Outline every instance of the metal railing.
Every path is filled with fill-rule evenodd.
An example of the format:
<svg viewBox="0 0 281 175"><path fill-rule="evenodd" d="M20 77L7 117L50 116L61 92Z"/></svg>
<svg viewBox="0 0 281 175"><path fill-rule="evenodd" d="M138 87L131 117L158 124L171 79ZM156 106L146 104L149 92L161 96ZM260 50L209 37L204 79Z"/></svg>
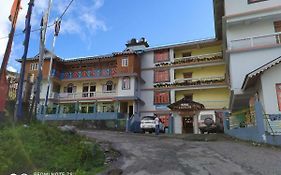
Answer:
<svg viewBox="0 0 281 175"><path fill-rule="evenodd" d="M281 114L264 114L265 118L264 117L265 123L265 128L266 132L272 135L281 135Z"/></svg>
<svg viewBox="0 0 281 175"><path fill-rule="evenodd" d="M230 41L228 49L231 50L241 49L248 48L260 47L265 46L269 46L279 44L281 44L281 32L279 32L270 34L255 36L251 37L247 37Z"/></svg>
<svg viewBox="0 0 281 175"><path fill-rule="evenodd" d="M112 97L117 96L117 95L116 91L106 91L104 92L86 92L70 93L54 93L53 98L63 100L80 99L97 98L108 98Z"/></svg>
<svg viewBox="0 0 281 175"><path fill-rule="evenodd" d="M217 52L215 53L205 54L192 56L186 57L182 57L174 58L175 61L191 60L200 59L198 60L202 59L216 57L217 55L217 58L221 58L222 60L222 54L221 52Z"/></svg>
<svg viewBox="0 0 281 175"><path fill-rule="evenodd" d="M207 77L193 78L189 78L179 79L175 79L176 84L177 83L180 83L188 81L190 82L194 82L203 81L201 82L206 81L217 81L215 80L219 81L223 81L225 80L225 76L209 76L211 77Z"/></svg>

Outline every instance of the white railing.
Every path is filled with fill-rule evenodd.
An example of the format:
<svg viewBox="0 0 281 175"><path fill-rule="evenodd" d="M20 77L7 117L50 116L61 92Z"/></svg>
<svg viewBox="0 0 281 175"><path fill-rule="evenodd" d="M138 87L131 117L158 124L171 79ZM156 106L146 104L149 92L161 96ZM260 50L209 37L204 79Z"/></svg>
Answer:
<svg viewBox="0 0 281 175"><path fill-rule="evenodd" d="M87 92L71 93L60 93L53 96L56 98L62 100L80 99L84 99L99 98L108 98L117 96L117 93L114 91L107 91L103 92Z"/></svg>
<svg viewBox="0 0 281 175"><path fill-rule="evenodd" d="M176 83L179 83L187 81L193 82L202 81L210 81L215 80L213 81L217 80L220 81L225 80L225 76L210 76L212 77L208 77L192 78L176 79L175 80Z"/></svg>
<svg viewBox="0 0 281 175"><path fill-rule="evenodd" d="M215 53L205 54L192 56L186 57L182 57L174 58L175 61L192 60L198 59L211 58L216 56L221 57L222 55L222 53L221 52L217 52Z"/></svg>
<svg viewBox="0 0 281 175"><path fill-rule="evenodd" d="M281 44L281 32L277 32L279 33L275 33L269 34L256 36L243 38L230 41L228 49L231 50L241 49L248 48L260 47L265 46L269 46L279 44Z"/></svg>

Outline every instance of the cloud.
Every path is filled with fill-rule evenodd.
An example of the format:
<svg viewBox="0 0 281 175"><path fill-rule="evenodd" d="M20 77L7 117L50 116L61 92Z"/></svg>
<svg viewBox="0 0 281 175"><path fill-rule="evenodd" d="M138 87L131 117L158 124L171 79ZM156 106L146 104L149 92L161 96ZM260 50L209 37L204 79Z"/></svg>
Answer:
<svg viewBox="0 0 281 175"><path fill-rule="evenodd" d="M17 69L11 66L8 66L7 69L8 71L13 72L17 72Z"/></svg>
<svg viewBox="0 0 281 175"><path fill-rule="evenodd" d="M78 35L89 47L93 41L89 40L89 35L94 35L97 31L101 31L105 32L109 29L103 19L99 18L97 14L99 10L103 7L105 0L84 0L80 1L76 0L70 7L63 18L61 29L61 35ZM11 24L8 18L13 1L14 0L10 0L1 2L0 19L0 38L4 36L8 36L10 29ZM48 0L35 1L31 19L32 29L38 29L40 26L41 17L48 4ZM20 66L15 60L21 56L23 49L22 43L23 39L23 35L20 41L14 42L11 55L9 61L9 65L19 70ZM58 1L53 1L49 23L50 23L60 16L70 1L71 0L60 0ZM25 24L25 16L28 8L28 4L29 0L22 0L21 4L22 8L19 14L17 26L17 33L23 31ZM8 39L0 39L0 65L2 62L3 56L6 46ZM30 42L39 42L39 35L33 34ZM47 34L47 40L53 32L53 28L49 28Z"/></svg>

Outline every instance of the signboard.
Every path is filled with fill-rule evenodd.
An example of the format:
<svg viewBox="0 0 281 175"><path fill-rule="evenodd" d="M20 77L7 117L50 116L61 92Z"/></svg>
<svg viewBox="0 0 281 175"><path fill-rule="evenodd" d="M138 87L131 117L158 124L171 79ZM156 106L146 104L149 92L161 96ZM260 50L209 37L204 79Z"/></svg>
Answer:
<svg viewBox="0 0 281 175"><path fill-rule="evenodd" d="M276 84L276 89L277 99L278 103L279 111L281 111L281 82L280 84Z"/></svg>

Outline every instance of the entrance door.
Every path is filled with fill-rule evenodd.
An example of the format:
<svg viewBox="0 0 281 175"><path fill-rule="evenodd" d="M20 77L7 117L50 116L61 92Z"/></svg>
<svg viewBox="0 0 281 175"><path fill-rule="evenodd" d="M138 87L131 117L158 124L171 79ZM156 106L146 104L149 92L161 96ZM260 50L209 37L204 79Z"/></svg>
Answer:
<svg viewBox="0 0 281 175"><path fill-rule="evenodd" d="M193 127L193 117L188 116L186 117L182 117L182 118L183 128L182 126L183 133L192 133L194 132Z"/></svg>
<svg viewBox="0 0 281 175"><path fill-rule="evenodd" d="M129 106L129 116L130 118L133 114L133 106Z"/></svg>

